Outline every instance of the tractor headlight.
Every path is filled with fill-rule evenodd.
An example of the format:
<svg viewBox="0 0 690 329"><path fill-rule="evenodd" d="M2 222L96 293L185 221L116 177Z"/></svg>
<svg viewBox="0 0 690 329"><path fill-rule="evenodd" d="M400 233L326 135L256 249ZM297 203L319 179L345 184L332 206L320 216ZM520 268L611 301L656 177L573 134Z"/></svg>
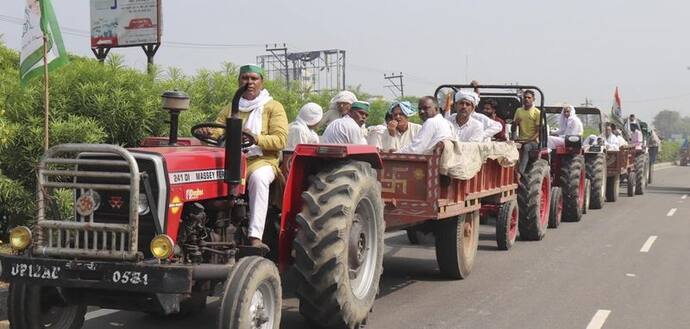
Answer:
<svg viewBox="0 0 690 329"><path fill-rule="evenodd" d="M12 248L17 251L21 251L27 248L31 243L32 235L31 231L28 227L24 226L20 226L13 228L10 232L10 244Z"/></svg>
<svg viewBox="0 0 690 329"><path fill-rule="evenodd" d="M167 259L173 254L174 250L174 244L172 239L168 236L164 234L160 234L153 238L150 245L150 250L154 257L160 260Z"/></svg>
<svg viewBox="0 0 690 329"><path fill-rule="evenodd" d="M150 209L146 195L146 194L141 193L143 194L139 194L138 209L138 214L141 215L146 215L150 210Z"/></svg>

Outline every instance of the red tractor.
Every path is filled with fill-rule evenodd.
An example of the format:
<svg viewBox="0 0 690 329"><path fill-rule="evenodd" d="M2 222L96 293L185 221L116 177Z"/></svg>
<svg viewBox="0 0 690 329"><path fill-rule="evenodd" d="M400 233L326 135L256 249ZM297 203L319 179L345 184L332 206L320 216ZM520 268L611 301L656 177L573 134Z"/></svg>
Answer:
<svg viewBox="0 0 690 329"><path fill-rule="evenodd" d="M248 157L243 153L241 121L236 115L241 88L232 101L233 114L224 126L212 123L193 126L193 135L210 145L199 145L191 139L177 139L177 117L188 105L188 97L170 94L163 103L171 112L169 145L160 146L160 139L147 139L144 144L157 146L126 149L112 145L67 144L51 147L41 159L38 169L38 213L34 227L18 227L11 230L12 255L0 255L0 279L10 282L8 317L13 328L81 328L88 305L169 315L196 311L206 306L206 298L220 288L222 292L218 328L279 328L282 292L280 274L294 269L301 312L314 327L357 327L364 324L378 292L382 267L385 232L423 225L435 231L436 255L442 274L452 278L466 278L473 266L478 243L479 208L493 205L504 215L506 240L514 239L517 230L516 183L513 168L500 166L494 159L484 164L473 178L465 180L452 179L437 172L443 146L439 145L433 155L377 154L375 147L356 145L299 145L292 154L285 154L290 168L284 189L279 183L272 187L278 192L268 216L263 240L273 249L265 256L260 248L251 247L247 239L248 209L244 175ZM216 139L200 134L204 127L226 131ZM66 216L61 201L72 200Z"/></svg>

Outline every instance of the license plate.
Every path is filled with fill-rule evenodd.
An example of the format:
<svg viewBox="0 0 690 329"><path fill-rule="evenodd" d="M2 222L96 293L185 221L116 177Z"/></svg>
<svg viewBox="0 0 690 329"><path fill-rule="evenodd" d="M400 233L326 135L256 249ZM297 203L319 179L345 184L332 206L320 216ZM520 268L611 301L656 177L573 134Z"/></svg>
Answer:
<svg viewBox="0 0 690 329"><path fill-rule="evenodd" d="M20 278L42 279L45 280L56 280L60 279L60 274L62 270L61 266L47 265L36 264L22 263L13 263L10 267L9 272L11 277Z"/></svg>

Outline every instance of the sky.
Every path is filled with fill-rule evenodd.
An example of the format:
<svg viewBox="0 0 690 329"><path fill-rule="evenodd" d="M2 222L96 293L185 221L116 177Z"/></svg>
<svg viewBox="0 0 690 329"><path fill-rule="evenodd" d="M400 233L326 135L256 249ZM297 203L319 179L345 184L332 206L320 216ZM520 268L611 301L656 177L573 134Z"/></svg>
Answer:
<svg viewBox="0 0 690 329"><path fill-rule="evenodd" d="M650 120L660 110L669 108L690 116L690 43L688 39L690 2L659 0L655 1L589 0L570 1L430 0L425 1L359 0L338 1L276 0L253 1L243 0L163 0L163 43L155 58L157 65L178 67L190 75L202 68L219 69L224 61L242 64L255 61L256 56L266 54L264 44L286 43L289 51L338 48L347 51L347 85L361 85L364 91L390 98L395 97L385 86L384 73L403 72L406 95L422 96L433 93L437 85L448 83L466 83L473 78L487 84L519 83L539 86L544 91L547 104L569 103L579 105L587 98L603 110L610 111L616 85L620 88L624 114L635 113L644 120ZM90 27L89 0L52 0L68 51L92 57L88 35ZM3 0L0 9L0 33L5 44L12 48L19 49L21 26L8 20L23 18L24 0ZM126 65L145 71L146 57L140 48L122 48L111 51L125 56ZM233 46L205 48L186 46L179 43L207 43Z"/></svg>

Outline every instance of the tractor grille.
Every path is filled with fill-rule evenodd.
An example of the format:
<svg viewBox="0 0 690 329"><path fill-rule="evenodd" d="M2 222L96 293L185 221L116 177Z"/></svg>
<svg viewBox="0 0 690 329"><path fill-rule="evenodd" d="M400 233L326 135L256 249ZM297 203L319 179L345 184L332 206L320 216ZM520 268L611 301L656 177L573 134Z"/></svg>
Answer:
<svg viewBox="0 0 690 329"><path fill-rule="evenodd" d="M66 258L136 260L139 256L138 247L139 239L155 233L155 229L139 229L140 221L138 209L142 169L151 166L151 170L155 170L151 164L142 163L141 167L130 152L118 146L101 144L63 144L51 148L44 156L39 164L38 177L38 215L35 234L34 253L39 255ZM68 190L72 192L73 209L72 215L62 219L59 199L60 191L63 197ZM152 219L144 222L153 223Z"/></svg>

